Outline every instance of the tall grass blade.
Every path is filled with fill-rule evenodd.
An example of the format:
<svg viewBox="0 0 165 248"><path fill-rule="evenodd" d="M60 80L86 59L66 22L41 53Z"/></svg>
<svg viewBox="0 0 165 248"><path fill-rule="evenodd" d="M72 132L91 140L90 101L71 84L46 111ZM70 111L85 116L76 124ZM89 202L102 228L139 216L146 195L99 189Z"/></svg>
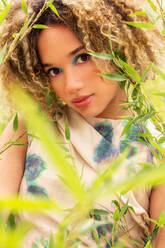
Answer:
<svg viewBox="0 0 165 248"><path fill-rule="evenodd" d="M12 0L9 4L7 4L3 11L0 13L0 27L7 16L12 4Z"/></svg>

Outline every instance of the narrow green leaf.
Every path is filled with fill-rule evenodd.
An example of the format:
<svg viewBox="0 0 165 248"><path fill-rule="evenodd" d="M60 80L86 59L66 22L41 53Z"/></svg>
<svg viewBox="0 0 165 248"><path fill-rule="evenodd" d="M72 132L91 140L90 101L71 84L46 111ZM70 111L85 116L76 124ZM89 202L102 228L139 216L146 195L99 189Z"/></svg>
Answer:
<svg viewBox="0 0 165 248"><path fill-rule="evenodd" d="M118 201L116 200L112 200L112 204L113 202L120 210L120 206Z"/></svg>
<svg viewBox="0 0 165 248"><path fill-rule="evenodd" d="M4 6L6 6L7 5L6 0L1 0Z"/></svg>
<svg viewBox="0 0 165 248"><path fill-rule="evenodd" d="M22 9L25 14L27 14L27 5L26 0L22 0Z"/></svg>
<svg viewBox="0 0 165 248"><path fill-rule="evenodd" d="M122 133L121 136L122 137L132 125L134 121L134 119L131 119L126 125L124 128Z"/></svg>
<svg viewBox="0 0 165 248"><path fill-rule="evenodd" d="M111 54L107 54L99 53L95 52L97 53L88 53L91 55L97 58L108 60L113 60L113 56Z"/></svg>
<svg viewBox="0 0 165 248"><path fill-rule="evenodd" d="M32 15L29 19L23 26L19 32L19 33L14 34L14 36L15 36L13 41L10 47L9 52L9 53L13 51L15 47L17 42L26 30L30 24L34 16L34 14L32 14Z"/></svg>
<svg viewBox="0 0 165 248"><path fill-rule="evenodd" d="M129 76L130 76L132 80L138 83L142 82L141 81L141 79L137 71L132 67L125 62L123 60L119 59L120 62L126 71Z"/></svg>
<svg viewBox="0 0 165 248"><path fill-rule="evenodd" d="M152 64L150 64L144 73L141 79L142 81L143 83L151 70L152 66Z"/></svg>
<svg viewBox="0 0 165 248"><path fill-rule="evenodd" d="M160 227L156 224L154 228L152 236L154 240L156 238L159 228ZM152 246L150 247L152 248Z"/></svg>
<svg viewBox="0 0 165 248"><path fill-rule="evenodd" d="M7 48L7 41L3 48L0 52L0 66L3 62L3 60L5 56Z"/></svg>
<svg viewBox="0 0 165 248"><path fill-rule="evenodd" d="M161 14L156 17L156 22L161 19L162 15L161 17Z"/></svg>
<svg viewBox="0 0 165 248"><path fill-rule="evenodd" d="M94 215L108 215L110 213L102 209L95 209L92 211Z"/></svg>
<svg viewBox="0 0 165 248"><path fill-rule="evenodd" d="M45 29L50 28L46 25L38 24L36 25L34 25L33 28L36 29Z"/></svg>
<svg viewBox="0 0 165 248"><path fill-rule="evenodd" d="M51 98L49 92L49 90L47 88L46 95L46 102L49 107L51 104Z"/></svg>
<svg viewBox="0 0 165 248"><path fill-rule="evenodd" d="M133 90L131 96L133 100L136 100L139 92L139 85L137 85Z"/></svg>
<svg viewBox="0 0 165 248"><path fill-rule="evenodd" d="M153 93L153 95L155 95L160 96L165 98L165 92L161 92L159 93Z"/></svg>
<svg viewBox="0 0 165 248"><path fill-rule="evenodd" d="M48 248L55 248L55 244L53 235L52 232L50 236Z"/></svg>
<svg viewBox="0 0 165 248"><path fill-rule="evenodd" d="M146 15L148 14L144 11L140 11L133 13L129 14L129 16L137 16L142 15Z"/></svg>
<svg viewBox="0 0 165 248"><path fill-rule="evenodd" d="M125 81L127 78L123 75L119 73L100 73L97 75L101 75L105 78L110 80L119 81Z"/></svg>
<svg viewBox="0 0 165 248"><path fill-rule="evenodd" d="M118 216L118 220L119 220L126 214L129 207L128 206L128 200L121 210Z"/></svg>
<svg viewBox="0 0 165 248"><path fill-rule="evenodd" d="M135 247L142 248L142 246L140 242L130 239L129 242L131 242ZM122 246L122 248L123 248L123 247Z"/></svg>
<svg viewBox="0 0 165 248"><path fill-rule="evenodd" d="M165 137L162 137L157 140L158 144L163 143L165 142Z"/></svg>
<svg viewBox="0 0 165 248"><path fill-rule="evenodd" d="M14 230L16 227L16 223L14 215L11 213L10 214L7 220L7 226L9 230Z"/></svg>
<svg viewBox="0 0 165 248"><path fill-rule="evenodd" d="M148 29L154 29L154 25L150 23L138 22L126 22L124 23L134 27Z"/></svg>
<svg viewBox="0 0 165 248"><path fill-rule="evenodd" d="M70 140L70 130L68 120L66 120L65 123L65 136L67 140Z"/></svg>
<svg viewBox="0 0 165 248"><path fill-rule="evenodd" d="M57 205L54 200L50 200L38 197L34 199L27 199L19 197L10 197L6 198L0 198L0 210L12 210L13 213L19 212L25 210L31 212L36 212L43 213L46 211L51 210L59 212L61 211L59 207Z"/></svg>
<svg viewBox="0 0 165 248"><path fill-rule="evenodd" d="M18 130L18 114L16 113L13 123L13 128L15 132Z"/></svg>
<svg viewBox="0 0 165 248"><path fill-rule="evenodd" d="M165 35L165 27L162 31L162 35Z"/></svg>
<svg viewBox="0 0 165 248"><path fill-rule="evenodd" d="M165 226L165 211L162 211L159 217L158 222L159 226L162 227L163 227L164 224Z"/></svg>
<svg viewBox="0 0 165 248"><path fill-rule="evenodd" d="M147 0L153 10L157 12L157 8L158 9L155 4L154 4L152 0Z"/></svg>
<svg viewBox="0 0 165 248"><path fill-rule="evenodd" d="M165 73L159 68L154 64L152 64L152 65L154 69L163 80L165 80Z"/></svg>
<svg viewBox="0 0 165 248"><path fill-rule="evenodd" d="M126 83L128 81L124 80L122 82L121 80L120 87L121 89L125 89Z"/></svg>
<svg viewBox="0 0 165 248"><path fill-rule="evenodd" d="M113 219L116 223L119 219L119 209L117 207L116 210L115 210L113 215Z"/></svg>
<svg viewBox="0 0 165 248"><path fill-rule="evenodd" d="M151 146L152 144L154 148L155 148L162 153L165 154L165 148L162 147L155 142L151 140L150 139Z"/></svg>
<svg viewBox="0 0 165 248"><path fill-rule="evenodd" d="M1 25L7 16L12 4L12 0L8 5L6 5L5 9L1 12L0 17L0 25Z"/></svg>
<svg viewBox="0 0 165 248"><path fill-rule="evenodd" d="M57 10L53 4L51 3L49 3L48 5L49 9L50 7L52 11L60 18L60 16Z"/></svg>
<svg viewBox="0 0 165 248"><path fill-rule="evenodd" d="M136 214L136 213L133 207L132 206L128 206L131 211L135 214Z"/></svg>

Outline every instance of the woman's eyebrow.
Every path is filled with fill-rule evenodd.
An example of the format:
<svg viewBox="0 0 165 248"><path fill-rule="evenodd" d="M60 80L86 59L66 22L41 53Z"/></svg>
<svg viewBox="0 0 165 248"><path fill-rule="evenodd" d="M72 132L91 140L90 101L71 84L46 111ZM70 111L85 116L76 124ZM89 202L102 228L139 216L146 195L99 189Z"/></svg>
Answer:
<svg viewBox="0 0 165 248"><path fill-rule="evenodd" d="M69 53L69 56L73 56L74 55L81 50L85 48L85 46L83 45L75 49ZM44 67L49 67L53 65L51 64L42 64L43 67L46 68Z"/></svg>
<svg viewBox="0 0 165 248"><path fill-rule="evenodd" d="M75 49L71 52L70 51L69 56L73 56L74 55L81 50L85 48L85 46L83 45Z"/></svg>
<svg viewBox="0 0 165 248"><path fill-rule="evenodd" d="M43 67L46 68L44 67L49 67L53 65L51 64L42 64Z"/></svg>

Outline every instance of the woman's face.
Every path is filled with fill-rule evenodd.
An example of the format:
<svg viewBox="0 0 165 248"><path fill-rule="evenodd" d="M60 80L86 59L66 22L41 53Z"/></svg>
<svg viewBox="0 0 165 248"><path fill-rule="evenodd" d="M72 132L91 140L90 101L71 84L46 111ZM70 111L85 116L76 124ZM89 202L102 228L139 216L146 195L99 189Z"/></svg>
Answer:
<svg viewBox="0 0 165 248"><path fill-rule="evenodd" d="M85 49L81 43L70 29L63 25L57 25L51 26L47 29L43 29L38 39L38 52L45 71L49 75L50 83L56 94L69 106L86 118L91 117L114 118L118 118L120 108L119 104L125 99L125 94L120 88L117 82L103 79L98 73L100 73L89 55L87 54Z"/></svg>

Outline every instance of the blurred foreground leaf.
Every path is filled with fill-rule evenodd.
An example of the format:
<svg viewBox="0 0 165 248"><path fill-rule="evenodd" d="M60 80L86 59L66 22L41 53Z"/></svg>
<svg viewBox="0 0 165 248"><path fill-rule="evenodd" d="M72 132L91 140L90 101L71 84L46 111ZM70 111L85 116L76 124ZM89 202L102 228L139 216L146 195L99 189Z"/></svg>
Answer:
<svg viewBox="0 0 165 248"><path fill-rule="evenodd" d="M72 164L69 164L67 160L63 158L63 155L57 143L58 139L55 130L54 126L49 123L51 122L46 122L46 116L40 113L38 106L18 85L13 88L13 99L17 105L19 111L22 115L27 125L32 131L38 135L43 142L44 147L51 159L56 169L56 171L64 180L74 196L75 196L77 200L81 200L81 201L86 199L86 194L83 186L80 181L78 174L75 168ZM27 103L22 105L22 102Z"/></svg>

